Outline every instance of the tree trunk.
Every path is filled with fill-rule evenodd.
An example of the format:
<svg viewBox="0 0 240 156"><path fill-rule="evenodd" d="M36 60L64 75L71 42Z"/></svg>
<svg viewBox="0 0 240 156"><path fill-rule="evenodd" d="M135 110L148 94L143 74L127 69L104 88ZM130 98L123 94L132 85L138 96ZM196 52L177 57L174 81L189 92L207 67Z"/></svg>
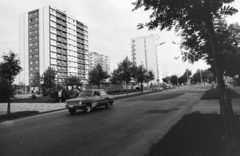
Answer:
<svg viewBox="0 0 240 156"><path fill-rule="evenodd" d="M8 100L7 113L7 115L10 115L11 113L10 101L10 97Z"/></svg>
<svg viewBox="0 0 240 156"><path fill-rule="evenodd" d="M223 74L220 67L218 55L216 51L216 43L214 38L215 36L215 34L213 26L212 18L209 18L209 21L207 21L207 26L209 33L212 46L212 51L213 55L214 65L217 77L218 93L219 91L220 101L219 99L220 104L221 112L223 119L224 128L225 134L225 138L227 142L227 146L225 150L225 154L228 156L234 156L237 149L236 147L237 145L236 141L237 137L235 128L233 112L230 95L229 91L226 90L223 78Z"/></svg>

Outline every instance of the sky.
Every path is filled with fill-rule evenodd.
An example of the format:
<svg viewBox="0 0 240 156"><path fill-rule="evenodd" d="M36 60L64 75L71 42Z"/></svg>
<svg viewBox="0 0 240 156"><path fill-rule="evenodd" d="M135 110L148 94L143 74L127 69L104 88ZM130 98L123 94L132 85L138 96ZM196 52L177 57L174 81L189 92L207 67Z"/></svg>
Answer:
<svg viewBox="0 0 240 156"><path fill-rule="evenodd" d="M173 74L182 75L188 67L194 74L197 69L207 69L208 67L204 61L200 60L192 65L182 61L181 59L176 60L173 58L180 55L180 47L176 44L172 44L172 41L179 43L181 38L177 36L171 31L161 31L157 29L150 31L146 28L137 31L137 24L148 22L150 13L140 9L132 11L134 7L131 3L136 0L60 0L1 0L0 3L0 56L1 56L11 50L18 54L19 42L19 15L23 13L49 5L50 5L66 12L73 17L88 26L89 52L93 51L110 57L110 70L112 71L117 68L117 64L123 60L127 56L131 59L131 48L130 44L131 38L153 34L159 34L161 42L165 42L165 44L161 45L162 67L163 76L165 76ZM230 17L227 18L228 23L240 22L240 12ZM232 5L240 11L240 1L236 0Z"/></svg>

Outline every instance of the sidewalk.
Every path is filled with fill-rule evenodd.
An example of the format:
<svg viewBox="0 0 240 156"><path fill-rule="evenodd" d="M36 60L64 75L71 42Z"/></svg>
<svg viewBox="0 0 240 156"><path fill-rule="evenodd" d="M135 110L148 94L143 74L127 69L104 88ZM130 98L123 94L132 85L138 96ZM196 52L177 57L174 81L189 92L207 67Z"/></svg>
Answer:
<svg viewBox="0 0 240 156"><path fill-rule="evenodd" d="M205 113L209 114L210 113L220 114L220 108L219 99L214 99L210 100L201 100L199 103L195 105L191 108L190 113L192 113L198 111L201 113L205 114ZM238 114L239 116L240 112L240 98L235 98L230 101L232 101L232 105L234 114ZM235 87L232 84L226 83L227 87L233 90L237 93L240 94L240 87L233 88Z"/></svg>
<svg viewBox="0 0 240 156"><path fill-rule="evenodd" d="M14 113L12 112L30 111L39 111L39 113L49 112L54 111L66 109L65 106L65 102L61 102L63 103L11 103L11 112ZM155 93L150 90L146 90L142 93L140 92L128 93L130 94L111 95L116 99L124 98L126 97L130 97L137 94L144 94L152 92L153 93ZM7 103L0 103L0 115L7 114ZM32 95L30 94L24 94L26 95L21 95L17 97L19 98L27 98Z"/></svg>

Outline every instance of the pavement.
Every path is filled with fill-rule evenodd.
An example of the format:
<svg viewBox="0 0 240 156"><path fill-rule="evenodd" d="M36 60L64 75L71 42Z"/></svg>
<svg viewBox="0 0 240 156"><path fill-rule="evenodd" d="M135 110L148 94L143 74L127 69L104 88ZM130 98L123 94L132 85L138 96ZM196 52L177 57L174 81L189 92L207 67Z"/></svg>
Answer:
<svg viewBox="0 0 240 156"><path fill-rule="evenodd" d="M39 113L43 113L61 110L66 109L65 107L65 103L63 102L61 103L11 103L11 112L28 111L39 111ZM215 113L219 114L220 112L220 108L219 101L218 99L214 99L212 100L201 100L189 110L189 114L190 113L198 111L202 113ZM232 104L234 113L236 114L240 114L240 98L234 98L236 99L232 99ZM7 103L0 103L0 115L6 114L7 112ZM234 88L232 84L226 83L227 87L230 88L239 94L240 94L240 87L238 87ZM126 93L121 95L113 95L114 98L118 99L127 97ZM28 95L19 95L16 97L20 98L23 98L31 96L30 94ZM138 94L143 94L139 92L135 93L129 93L128 97L131 96ZM151 92L153 91L144 91L146 93Z"/></svg>

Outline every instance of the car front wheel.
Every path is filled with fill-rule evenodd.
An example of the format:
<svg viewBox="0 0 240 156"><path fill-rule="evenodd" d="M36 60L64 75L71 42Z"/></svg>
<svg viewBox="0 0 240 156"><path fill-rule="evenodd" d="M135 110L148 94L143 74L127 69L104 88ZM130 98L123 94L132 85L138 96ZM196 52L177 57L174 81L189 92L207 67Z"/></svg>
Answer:
<svg viewBox="0 0 240 156"><path fill-rule="evenodd" d="M92 108L90 104L89 104L85 106L83 110L84 110L85 113L87 113L91 112Z"/></svg>
<svg viewBox="0 0 240 156"><path fill-rule="evenodd" d="M75 114L76 110L74 109L69 109L70 114Z"/></svg>
<svg viewBox="0 0 240 156"><path fill-rule="evenodd" d="M106 104L105 103L105 108L109 109L112 105L110 102Z"/></svg>

